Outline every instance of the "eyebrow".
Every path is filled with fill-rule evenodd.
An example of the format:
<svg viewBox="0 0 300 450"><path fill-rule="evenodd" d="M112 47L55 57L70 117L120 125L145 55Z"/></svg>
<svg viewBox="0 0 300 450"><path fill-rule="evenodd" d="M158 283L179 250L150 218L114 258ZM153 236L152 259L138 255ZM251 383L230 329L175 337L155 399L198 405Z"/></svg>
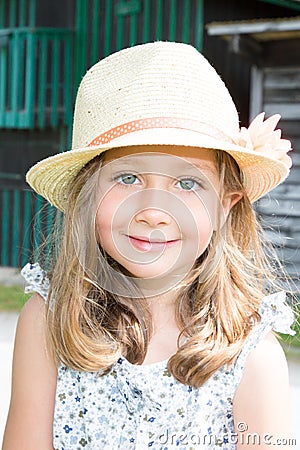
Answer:
<svg viewBox="0 0 300 450"><path fill-rule="evenodd" d="M202 161L197 164L197 162L186 162L183 158L175 157L176 163L172 170L180 170L180 172L192 172L193 170L197 170L212 174L213 175L218 175L217 168L213 162L211 164L207 162ZM113 164L114 168L121 167L128 167L132 168L133 165L139 164L143 164L143 160L135 155L127 155L129 156L119 158L109 161L104 161L104 165L108 165ZM143 172L147 172L147 170L143 170ZM148 172L154 172L149 170Z"/></svg>
<svg viewBox="0 0 300 450"><path fill-rule="evenodd" d="M195 169L202 171L208 172L214 175L216 175L218 174L216 166L214 164L210 164L205 162L202 162L198 164L194 162L193 163L189 163L182 167L182 170L187 171Z"/></svg>
<svg viewBox="0 0 300 450"><path fill-rule="evenodd" d="M105 165L109 164L125 166L123 165L131 165L136 162L134 157L128 156L129 157L125 156L127 157L121 157L116 159L110 160L105 160L105 157L103 160Z"/></svg>

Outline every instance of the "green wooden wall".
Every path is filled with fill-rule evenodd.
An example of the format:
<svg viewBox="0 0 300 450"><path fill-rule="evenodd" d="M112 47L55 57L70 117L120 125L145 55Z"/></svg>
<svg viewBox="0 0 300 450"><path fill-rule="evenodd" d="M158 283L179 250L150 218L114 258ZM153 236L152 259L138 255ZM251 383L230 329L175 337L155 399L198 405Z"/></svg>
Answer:
<svg viewBox="0 0 300 450"><path fill-rule="evenodd" d="M203 33L203 12L204 0L80 0L76 0L76 6L75 25L76 29L74 78L77 86L86 69L102 58L123 48L147 42L158 40L169 40L190 43L200 50L202 49Z"/></svg>

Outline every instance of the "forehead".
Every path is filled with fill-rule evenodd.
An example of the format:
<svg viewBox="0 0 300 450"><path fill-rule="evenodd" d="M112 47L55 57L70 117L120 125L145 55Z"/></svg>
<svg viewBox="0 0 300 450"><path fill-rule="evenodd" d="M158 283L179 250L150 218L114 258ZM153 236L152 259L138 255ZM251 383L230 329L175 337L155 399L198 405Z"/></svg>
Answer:
<svg viewBox="0 0 300 450"><path fill-rule="evenodd" d="M103 161L104 166L108 165L112 168L121 168L131 167L136 170L146 172L174 171L193 171L198 170L205 173L213 175L217 175L217 170L214 150L181 146L137 146L132 147L113 149L109 150L104 154Z"/></svg>

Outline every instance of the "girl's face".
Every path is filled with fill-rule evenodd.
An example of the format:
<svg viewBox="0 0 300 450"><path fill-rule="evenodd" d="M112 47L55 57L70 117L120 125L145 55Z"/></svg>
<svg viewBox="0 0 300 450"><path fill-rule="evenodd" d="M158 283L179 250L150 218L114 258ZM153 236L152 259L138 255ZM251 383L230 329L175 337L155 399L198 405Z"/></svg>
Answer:
<svg viewBox="0 0 300 450"><path fill-rule="evenodd" d="M135 277L141 279L161 279L186 275L193 266L196 259L206 250L218 221L223 222L235 200L234 194L227 195L220 204L219 196L220 188L219 176L216 168L213 151L199 148L163 146L140 146L136 147L115 149L105 152L99 179L99 197L96 218L96 230L101 247L116 261Z"/></svg>

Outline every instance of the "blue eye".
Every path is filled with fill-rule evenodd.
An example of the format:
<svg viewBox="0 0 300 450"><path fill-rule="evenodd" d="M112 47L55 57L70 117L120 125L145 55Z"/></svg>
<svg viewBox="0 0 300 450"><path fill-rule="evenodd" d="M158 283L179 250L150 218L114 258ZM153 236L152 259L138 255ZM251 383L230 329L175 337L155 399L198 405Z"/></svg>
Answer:
<svg viewBox="0 0 300 450"><path fill-rule="evenodd" d="M179 181L179 182L181 189L188 191L191 191L196 189L200 187L200 184L196 181L193 179L183 179Z"/></svg>
<svg viewBox="0 0 300 450"><path fill-rule="evenodd" d="M117 182L124 185L130 185L135 184L138 179L137 176L136 176L132 174L125 174L118 176L116 179Z"/></svg>

